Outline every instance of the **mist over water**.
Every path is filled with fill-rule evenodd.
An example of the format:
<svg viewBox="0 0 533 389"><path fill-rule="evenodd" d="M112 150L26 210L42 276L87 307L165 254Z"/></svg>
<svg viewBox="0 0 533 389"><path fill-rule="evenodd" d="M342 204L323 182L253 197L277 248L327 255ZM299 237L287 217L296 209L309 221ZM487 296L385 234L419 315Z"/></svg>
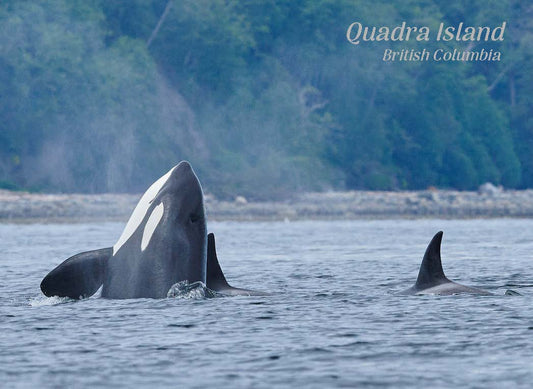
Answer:
<svg viewBox="0 0 533 389"><path fill-rule="evenodd" d="M112 245L123 230L123 223L0 225L2 257L0 268L3 280L0 286L0 378L6 387L178 386L197 388L214 387L425 387L529 387L533 377L533 341L531 336L533 323L531 252L533 220L497 219L493 220L452 220L306 221L290 223L209 223L209 230L216 233L220 263L231 285L272 292L272 296L258 297L110 300L94 297L78 302L41 296L38 286L43 276L64 259L77 252ZM451 280L492 291L494 296L398 296L393 294L414 284L425 247L436 231L444 230L442 253L444 271ZM521 292L522 296L503 296L508 288Z"/></svg>

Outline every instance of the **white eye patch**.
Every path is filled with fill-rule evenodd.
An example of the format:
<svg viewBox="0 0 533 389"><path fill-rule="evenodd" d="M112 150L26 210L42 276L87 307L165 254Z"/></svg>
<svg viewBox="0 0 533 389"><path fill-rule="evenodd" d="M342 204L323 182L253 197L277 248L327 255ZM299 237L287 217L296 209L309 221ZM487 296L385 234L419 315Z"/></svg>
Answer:
<svg viewBox="0 0 533 389"><path fill-rule="evenodd" d="M141 250L144 251L148 245L153 234L157 226L161 220L163 216L164 212L164 207L163 203L161 203L154 208L148 220L145 225L141 242Z"/></svg>

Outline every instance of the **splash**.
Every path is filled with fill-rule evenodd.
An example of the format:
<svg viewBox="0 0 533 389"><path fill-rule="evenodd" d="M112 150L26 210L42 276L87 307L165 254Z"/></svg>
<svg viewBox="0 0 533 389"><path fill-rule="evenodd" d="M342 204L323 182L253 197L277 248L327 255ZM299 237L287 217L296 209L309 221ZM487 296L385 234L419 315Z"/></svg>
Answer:
<svg viewBox="0 0 533 389"><path fill-rule="evenodd" d="M190 284L187 280L176 283L169 290L167 294L167 298L190 299L200 299L216 297L218 295L213 291L206 287L206 286L203 282L199 281Z"/></svg>
<svg viewBox="0 0 533 389"><path fill-rule="evenodd" d="M68 297L64 297L54 296L48 297L41 295L37 297L32 298L29 302L30 306L34 307L47 306L52 306L67 303L73 303L84 300L90 299L101 298L101 294L103 287L101 286L92 296L78 299L72 299Z"/></svg>
<svg viewBox="0 0 533 389"><path fill-rule="evenodd" d="M30 300L29 303L31 307L52 306L56 305L76 301L67 297L61 297L55 296L49 297L43 296L39 296Z"/></svg>

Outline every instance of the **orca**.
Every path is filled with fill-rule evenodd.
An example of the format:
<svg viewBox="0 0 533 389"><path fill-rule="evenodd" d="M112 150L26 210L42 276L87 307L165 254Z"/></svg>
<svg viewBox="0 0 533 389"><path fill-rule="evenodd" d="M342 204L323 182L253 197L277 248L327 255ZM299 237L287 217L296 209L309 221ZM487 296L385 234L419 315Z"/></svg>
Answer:
<svg viewBox="0 0 533 389"><path fill-rule="evenodd" d="M453 282L446 277L443 271L441 260L441 245L443 232L439 231L433 238L429 244L424 255L416 282L413 286L399 293L405 295L431 294L440 295L465 294L488 295L493 295L489 292L481 289L466 286Z"/></svg>
<svg viewBox="0 0 533 389"><path fill-rule="evenodd" d="M186 280L189 284L200 282L213 291L225 295L263 295L263 293L231 287L223 274L216 255L214 235L207 233L203 194L199 180L188 162L182 161L150 186L140 199L118 240L113 247L104 248L77 254L67 259L45 276L40 285L42 292L47 296L68 297L74 299L90 297L102 286L101 297L115 299L140 298L165 298L173 285Z"/></svg>

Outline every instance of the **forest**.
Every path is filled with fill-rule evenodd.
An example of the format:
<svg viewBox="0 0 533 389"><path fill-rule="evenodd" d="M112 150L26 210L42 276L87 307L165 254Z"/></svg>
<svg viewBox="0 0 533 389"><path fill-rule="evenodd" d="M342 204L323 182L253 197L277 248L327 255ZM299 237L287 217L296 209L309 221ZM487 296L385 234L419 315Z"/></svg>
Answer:
<svg viewBox="0 0 533 389"><path fill-rule="evenodd" d="M282 198L301 191L352 190L414 190L432 187L471 190L486 182L516 188L533 188L533 4L517 0L451 1L421 0L396 1L312 0L52 0L46 1L2 0L0 7L0 188L48 192L140 192L180 160L190 160L206 191L224 199L240 195L255 199ZM506 22L505 40L475 42L443 41L364 42L356 46L347 41L346 30L355 20L369 26L396 26L403 22L435 29L441 24L497 27ZM483 49L501 52L501 61L382 61L383 51L387 49Z"/></svg>

